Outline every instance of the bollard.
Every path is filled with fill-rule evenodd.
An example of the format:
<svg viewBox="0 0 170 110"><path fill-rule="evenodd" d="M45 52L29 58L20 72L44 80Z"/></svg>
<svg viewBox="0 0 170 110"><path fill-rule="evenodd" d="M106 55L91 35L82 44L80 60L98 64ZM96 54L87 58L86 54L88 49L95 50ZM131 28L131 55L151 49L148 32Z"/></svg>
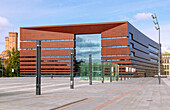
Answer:
<svg viewBox="0 0 170 110"><path fill-rule="evenodd" d="M121 65L121 81L122 79L122 63Z"/></svg>
<svg viewBox="0 0 170 110"><path fill-rule="evenodd" d="M11 69L11 78L12 76L12 67Z"/></svg>
<svg viewBox="0 0 170 110"><path fill-rule="evenodd" d="M116 74L116 82L117 80L118 82L118 78L119 72L118 71L119 69L118 70L118 65L116 65L115 72L116 73L117 73L118 72L118 73L118 74Z"/></svg>
<svg viewBox="0 0 170 110"><path fill-rule="evenodd" d="M125 75L126 71L125 70L124 76L124 80L126 80ZM126 65L125 68L126 70Z"/></svg>
<svg viewBox="0 0 170 110"><path fill-rule="evenodd" d="M116 75L116 81L118 81L118 75Z"/></svg>
<svg viewBox="0 0 170 110"><path fill-rule="evenodd" d="M73 70L73 50L71 50L71 62L70 75L70 89L74 89L74 83Z"/></svg>
<svg viewBox="0 0 170 110"><path fill-rule="evenodd" d="M41 41L37 41L36 44L36 95L41 95Z"/></svg>
<svg viewBox="0 0 170 110"><path fill-rule="evenodd" d="M110 62L110 82L112 82L112 62Z"/></svg>
<svg viewBox="0 0 170 110"><path fill-rule="evenodd" d="M92 85L92 55L90 53L89 58L89 85Z"/></svg>
<svg viewBox="0 0 170 110"><path fill-rule="evenodd" d="M102 60L102 74L101 75L102 79L102 83L104 83L104 62Z"/></svg>

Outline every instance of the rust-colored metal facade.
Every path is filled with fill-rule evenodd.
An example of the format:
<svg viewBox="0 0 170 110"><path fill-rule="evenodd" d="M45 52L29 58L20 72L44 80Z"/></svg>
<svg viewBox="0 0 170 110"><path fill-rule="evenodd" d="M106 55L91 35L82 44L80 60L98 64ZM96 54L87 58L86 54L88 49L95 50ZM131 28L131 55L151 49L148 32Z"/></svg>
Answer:
<svg viewBox="0 0 170 110"><path fill-rule="evenodd" d="M122 64L123 69L123 73L121 73L127 77L130 76L143 76L146 72L148 76L149 74L157 71L157 62L152 62L157 60L157 54L159 54L148 47L151 47L158 50L158 43L157 43L150 39L139 31L129 23L127 21L123 22L99 23L86 24L66 25L31 27L20 27L20 49L21 47L20 54L20 76L35 76L36 72L36 40L42 40L41 67L41 72L42 76L49 76L53 73L53 76L70 76L70 51L73 50L75 51L75 34L88 34L101 33L101 58L105 62L111 62L115 63ZM133 73L125 73L125 66L132 67L136 68L137 72L133 75Z"/></svg>

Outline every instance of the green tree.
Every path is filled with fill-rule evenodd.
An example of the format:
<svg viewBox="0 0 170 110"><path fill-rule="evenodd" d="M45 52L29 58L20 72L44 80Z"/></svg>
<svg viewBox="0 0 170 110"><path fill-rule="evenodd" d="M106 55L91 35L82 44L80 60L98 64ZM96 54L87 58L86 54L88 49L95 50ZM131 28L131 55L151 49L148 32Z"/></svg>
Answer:
<svg viewBox="0 0 170 110"><path fill-rule="evenodd" d="M0 76L2 76L2 63L0 58L0 74L1 72Z"/></svg>
<svg viewBox="0 0 170 110"><path fill-rule="evenodd" d="M19 73L19 62L20 54L18 50L11 49L13 50L11 51L9 51L8 49L7 54L9 57L5 62L7 66L6 67L6 76L11 76L12 67L14 69L14 73L16 73L12 75L15 76L17 76L17 73Z"/></svg>
<svg viewBox="0 0 170 110"><path fill-rule="evenodd" d="M10 57L11 57L11 51L9 50L7 50L7 56Z"/></svg>

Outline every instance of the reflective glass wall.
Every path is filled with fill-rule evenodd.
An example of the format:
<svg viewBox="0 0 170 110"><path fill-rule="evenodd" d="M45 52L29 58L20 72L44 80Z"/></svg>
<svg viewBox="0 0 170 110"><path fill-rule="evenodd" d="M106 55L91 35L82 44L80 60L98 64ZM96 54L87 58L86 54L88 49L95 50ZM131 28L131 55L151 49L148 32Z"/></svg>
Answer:
<svg viewBox="0 0 170 110"><path fill-rule="evenodd" d="M76 35L75 35L76 51L76 59L77 61L81 61L81 60L87 63L88 61L89 63L89 54L92 54L92 61L93 63L97 62L101 62L101 34L78 34Z"/></svg>

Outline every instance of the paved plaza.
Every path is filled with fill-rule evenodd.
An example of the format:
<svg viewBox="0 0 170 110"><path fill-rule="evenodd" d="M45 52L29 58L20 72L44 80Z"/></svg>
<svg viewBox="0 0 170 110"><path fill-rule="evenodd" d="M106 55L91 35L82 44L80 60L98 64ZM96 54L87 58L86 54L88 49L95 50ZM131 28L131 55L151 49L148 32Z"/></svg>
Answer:
<svg viewBox="0 0 170 110"><path fill-rule="evenodd" d="M42 95L35 95L35 77L22 77L18 78L0 78L0 110L59 110L101 110L159 110L170 110L170 82L167 78L163 78L159 86L157 78L133 78L128 80L122 81L105 82L103 85L101 81L97 81L93 82L93 85L89 85L87 81L81 81L80 78L75 78L75 88L70 90L70 83L69 78L63 78L55 77L52 79L49 77L42 77Z"/></svg>

